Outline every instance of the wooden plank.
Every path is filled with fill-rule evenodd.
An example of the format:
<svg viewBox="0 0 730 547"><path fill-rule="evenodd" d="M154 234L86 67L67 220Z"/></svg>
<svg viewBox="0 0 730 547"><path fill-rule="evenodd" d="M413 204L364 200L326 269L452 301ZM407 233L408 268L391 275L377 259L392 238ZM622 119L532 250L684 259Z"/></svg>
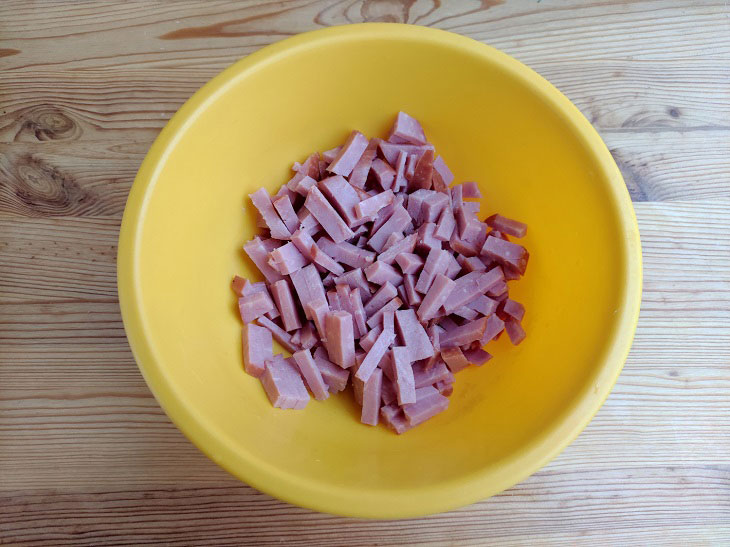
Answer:
<svg viewBox="0 0 730 547"><path fill-rule="evenodd" d="M0 58L0 69L22 69L30 73L43 69L117 69L121 67L170 68L222 68L262 46L285 37L324 26L370 21L406 22L446 29L485 41L529 64L537 60L596 59L675 60L699 57L728 59L730 50L725 3L721 0L691 3L659 1L624 2L616 3L571 1L537 6L529 2L502 2L498 0L433 3L422 0L410 3L372 1L332 3L327 0L247 3L227 2L159 2L134 1L122 3L88 2L71 6L64 2L31 2L19 0L4 2L0 26L4 56Z"/></svg>

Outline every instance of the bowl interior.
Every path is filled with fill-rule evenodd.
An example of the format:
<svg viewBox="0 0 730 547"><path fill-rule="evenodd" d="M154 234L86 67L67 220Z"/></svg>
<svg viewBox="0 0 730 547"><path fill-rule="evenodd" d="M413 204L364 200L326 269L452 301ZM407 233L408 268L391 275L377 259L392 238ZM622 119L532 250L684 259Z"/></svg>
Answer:
<svg viewBox="0 0 730 547"><path fill-rule="evenodd" d="M143 373L170 416L211 458L256 487L299 504L336 513L381 517L413 515L446 509L495 493L534 471L579 432L607 395L628 349L636 313L635 290L631 284L633 227L622 182L600 140L566 100L541 79L506 56L469 40L437 31L393 25L370 25L323 31L298 37L248 58L220 75L182 109L154 146L140 172L128 206L120 249L120 292L129 337ZM273 192L290 177L290 163L339 144L354 127L371 136L384 136L398 109L421 119L428 136L460 181L476 180L483 192L482 215L498 212L530 224L524 243L532 254L525 279L511 283L511 295L525 304L527 340L515 348L504 337L486 347L495 357L486 365L459 373L448 411L405 435L359 424L356 405L349 395L336 396L323 403L312 401L304 412L272 409L258 381L242 373L240 322L229 283L233 274L261 278L240 247L257 232L247 195L262 186Z"/></svg>

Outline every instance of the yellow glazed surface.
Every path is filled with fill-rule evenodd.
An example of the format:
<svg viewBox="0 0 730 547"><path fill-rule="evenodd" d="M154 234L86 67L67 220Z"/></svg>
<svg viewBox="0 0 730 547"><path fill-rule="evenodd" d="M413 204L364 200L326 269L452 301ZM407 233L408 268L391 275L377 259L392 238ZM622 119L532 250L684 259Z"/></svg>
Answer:
<svg viewBox="0 0 730 547"><path fill-rule="evenodd" d="M637 321L641 289L641 258L637 225L624 181L603 142L578 110L544 79L507 55L467 38L437 30L396 24L367 24L330 28L295 36L246 57L217 76L190 99L165 127L145 158L128 199L120 237L118 263L119 296L129 341L142 373L163 408L179 428L214 461L256 488L292 503L327 512L360 517L397 518L444 511L488 497L520 481L549 461L585 427L607 396L626 359ZM242 373L240 322L229 283L234 274L260 279L240 248L257 231L247 194L262 186L273 192L289 178L291 162L340 144L353 127L370 136L384 136L398 109L415 116L459 180L477 180L483 193L482 214L500 213L529 223L528 236L522 241L532 254L525 279L511 283L513 297L526 305L524 344L512 348L505 336L486 347L495 357L487 365L459 372L449 410L405 435L359 424L357 408L349 395L335 396L323 403L312 400L304 411L273 409L258 381Z"/></svg>

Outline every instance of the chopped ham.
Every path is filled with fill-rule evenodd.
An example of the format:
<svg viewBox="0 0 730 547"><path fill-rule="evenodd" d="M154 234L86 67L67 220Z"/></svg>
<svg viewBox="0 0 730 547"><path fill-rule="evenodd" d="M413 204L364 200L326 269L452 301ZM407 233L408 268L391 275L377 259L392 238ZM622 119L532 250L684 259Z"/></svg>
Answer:
<svg viewBox="0 0 730 547"><path fill-rule="evenodd" d="M263 234L244 245L244 250L266 280L253 283L236 276L231 283L243 322L242 343L245 372L259 377L271 402L279 408L304 408L310 398L306 386L319 401L352 385L363 423L374 425L380 420L399 435L446 409L453 390L454 373L473 363L480 366L492 358L482 347L506 331L513 344L519 344L526 336L521 324L526 309L510 297L508 281L522 278L530 254L509 239L526 235L526 224L495 214L480 222L480 187L471 181L453 185L454 175L427 139L418 121L400 111L387 140L351 132L343 146L293 163L293 177L272 196L263 188L249 195L255 207L252 218ZM273 355L273 339L294 356Z"/></svg>
<svg viewBox="0 0 730 547"><path fill-rule="evenodd" d="M292 343L290 334L288 333L273 321L264 316L257 318L259 325L268 329L279 344L287 350L291 352L297 351L299 347Z"/></svg>
<svg viewBox="0 0 730 547"><path fill-rule="evenodd" d="M266 365L266 361L273 358L272 344L273 344L271 332L265 328L249 323L245 323L242 330L242 344L244 367L245 371L252 376L259 377L263 374Z"/></svg>
<svg viewBox="0 0 730 547"><path fill-rule="evenodd" d="M294 353L293 357L303 378L304 378L309 388L317 400L323 400L328 398L329 394L328 388L322 376L320 369L316 364L309 350L304 349Z"/></svg>
<svg viewBox="0 0 730 547"><path fill-rule="evenodd" d="M395 313L395 317L397 325L397 332L404 347L408 350L411 361L418 361L433 356L435 352L427 333L419 322L415 312L411 309L399 310Z"/></svg>
<svg viewBox="0 0 730 547"><path fill-rule="evenodd" d="M248 323L258 318L274 308L274 305L267 293L256 293L239 298L238 303L240 315L243 322Z"/></svg>
<svg viewBox="0 0 730 547"><path fill-rule="evenodd" d="M403 274L415 274L424 266L424 260L419 255L408 252L403 252L396 256L396 260Z"/></svg>
<svg viewBox="0 0 730 547"><path fill-rule="evenodd" d="M331 362L325 349L320 345L315 351L313 357L316 364L330 392L333 393L342 391L346 388L349 377L349 371L345 370Z"/></svg>
<svg viewBox="0 0 730 547"><path fill-rule="evenodd" d="M529 257L527 250L522 246L490 235L487 238L481 250L481 254L503 265L508 266L517 271L520 275L524 275Z"/></svg>
<svg viewBox="0 0 730 547"><path fill-rule="evenodd" d="M485 222L495 230L520 238L525 237L527 230L527 225L521 222L504 217L498 214L494 214L487 218Z"/></svg>
<svg viewBox="0 0 730 547"><path fill-rule="evenodd" d="M260 379L266 393L274 407L285 409L301 409L305 408L310 398L305 386L299 373L289 362L282 358L276 359L277 358L267 361L265 369Z"/></svg>
<svg viewBox="0 0 730 547"><path fill-rule="evenodd" d="M402 284L403 280L402 275L392 266L380 261L376 261L365 269L364 272L366 277L370 282L378 285L382 285L388 282L395 286Z"/></svg>
<svg viewBox="0 0 730 547"><path fill-rule="evenodd" d="M395 142L392 138L397 138L401 143L422 144L426 144L426 138L423 129L418 121L404 112L398 112L396 120L389 134L389 142Z"/></svg>
<svg viewBox="0 0 730 547"><path fill-rule="evenodd" d="M302 327L296 307L294 303L291 287L287 281L282 279L272 284L271 287L272 296L281 315L283 326L286 331L290 331L298 329Z"/></svg>
<svg viewBox="0 0 730 547"><path fill-rule="evenodd" d="M408 348L404 347L393 347L391 351L391 357L394 369L398 404L401 405L416 402L415 382L411 362L411 357Z"/></svg>
<svg viewBox="0 0 730 547"><path fill-rule="evenodd" d="M284 195L274 201L273 200L273 205L289 232L292 233L298 229L299 224L299 220L293 207L290 197L288 195Z"/></svg>
<svg viewBox="0 0 730 547"><path fill-rule="evenodd" d="M308 193L304 205L316 219L335 243L341 242L354 236L354 234L339 214L335 210L316 186L313 186Z"/></svg>
<svg viewBox="0 0 730 547"><path fill-rule="evenodd" d="M421 321L425 321L433 318L437 315L439 308L443 306L450 295L456 286L456 282L443 275L437 274L428 291L422 301L418 309L417 314Z"/></svg>
<svg viewBox="0 0 730 547"><path fill-rule="evenodd" d="M254 205L258 210L271 232L271 237L275 239L281 239L285 240L289 239L291 234L279 217L273 205L270 197L268 193L264 188L261 188L249 196Z"/></svg>
<svg viewBox="0 0 730 547"><path fill-rule="evenodd" d="M350 313L343 311L335 311L326 314L325 325L327 336L326 348L331 360L343 368L349 368L355 365L355 352L353 328L353 320Z"/></svg>
<svg viewBox="0 0 730 547"><path fill-rule="evenodd" d="M361 133L357 131L353 131L326 169L333 174L344 176L349 176L355 166L368 146L369 140Z"/></svg>

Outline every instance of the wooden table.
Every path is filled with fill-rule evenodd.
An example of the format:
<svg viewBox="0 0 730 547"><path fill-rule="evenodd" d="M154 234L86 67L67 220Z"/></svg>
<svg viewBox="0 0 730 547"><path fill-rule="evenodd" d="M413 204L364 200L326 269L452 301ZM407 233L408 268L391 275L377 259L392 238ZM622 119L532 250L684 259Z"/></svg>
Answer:
<svg viewBox="0 0 730 547"><path fill-rule="evenodd" d="M696 2L418 1L190 2L37 2L5 0L0 6L0 543L90 544L192 543L357 545L434 543L447 544L730 544L730 8L725 0ZM167 419L145 385L128 348L118 309L115 274L117 236L126 196L145 151L170 116L199 86L236 59L289 35L319 27L361 21L403 21L455 31L496 46L539 71L572 99L603 136L622 170L635 203L643 244L645 279L641 318L630 358L607 403L580 437L547 467L503 494L451 513L397 522L363 521L320 514L285 504L238 482L200 453Z"/></svg>

